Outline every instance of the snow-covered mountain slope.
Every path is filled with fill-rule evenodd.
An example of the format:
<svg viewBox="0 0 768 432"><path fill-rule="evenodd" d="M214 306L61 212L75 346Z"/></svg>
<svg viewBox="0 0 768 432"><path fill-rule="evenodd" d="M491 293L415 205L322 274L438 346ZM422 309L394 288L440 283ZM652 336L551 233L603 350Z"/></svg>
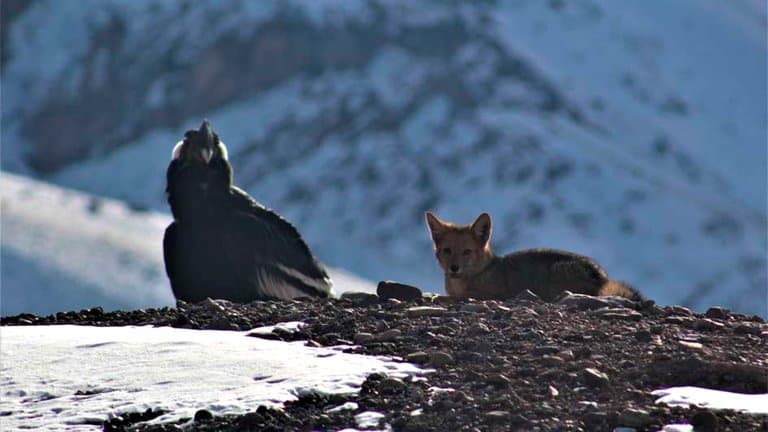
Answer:
<svg viewBox="0 0 768 432"><path fill-rule="evenodd" d="M3 168L153 209L164 210L164 172L172 145L206 116L229 146L237 183L263 202L293 220L321 259L372 279L398 279L434 292L441 290L441 278L431 252L421 212L430 209L449 220L468 222L482 210L495 217L494 244L498 252L537 246L565 248L593 256L616 278L627 280L661 303L680 303L700 309L716 303L741 311L766 314L766 117L766 9L761 1L664 1L624 2L519 0L463 3L434 1L328 2L99 1L86 4L38 0L12 16L3 71Z"/></svg>
<svg viewBox="0 0 768 432"><path fill-rule="evenodd" d="M172 219L166 214L129 208L124 203L50 185L3 172L0 176L2 219L0 226L1 275L0 284L0 315L11 315L24 312L43 314L100 306L106 310L172 306L174 301L163 267L162 246L163 232ZM372 283L342 270L330 269L335 291L376 291Z"/></svg>
<svg viewBox="0 0 768 432"><path fill-rule="evenodd" d="M128 412L142 412L149 408L167 412L151 421L158 424L193 416L198 409L205 409L215 414L242 414L256 409L259 405L276 406L311 391L330 394L355 393L369 373L380 372L395 376L420 375L426 372L413 365L380 357L347 354L332 348L312 348L304 346L303 342L290 343L247 337L246 332L233 332L143 327L32 326L2 328L3 354L0 376L3 392L0 408L4 414L0 423L4 430L91 431L102 430L101 425L107 418Z"/></svg>

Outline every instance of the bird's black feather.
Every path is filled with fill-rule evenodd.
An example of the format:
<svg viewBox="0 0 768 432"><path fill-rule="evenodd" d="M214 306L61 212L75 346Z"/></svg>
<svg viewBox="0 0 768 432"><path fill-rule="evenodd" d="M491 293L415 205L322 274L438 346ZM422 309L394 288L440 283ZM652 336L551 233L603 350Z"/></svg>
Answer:
<svg viewBox="0 0 768 432"><path fill-rule="evenodd" d="M206 121L199 131L188 131L181 147L174 151L174 157L167 170L167 190L168 200L175 220L166 231L163 244L166 269L176 299L195 302L209 297L241 302L272 298L285 299L303 296L316 297L327 297L331 292L330 281L326 272L316 260L296 228L278 214L264 207L242 190L232 184L232 169L226 158L226 150Z"/></svg>

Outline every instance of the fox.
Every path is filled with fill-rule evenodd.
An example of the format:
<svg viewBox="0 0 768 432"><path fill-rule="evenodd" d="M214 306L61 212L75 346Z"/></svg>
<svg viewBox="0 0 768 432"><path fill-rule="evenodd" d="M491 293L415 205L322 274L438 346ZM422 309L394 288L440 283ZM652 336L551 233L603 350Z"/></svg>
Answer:
<svg viewBox="0 0 768 432"><path fill-rule="evenodd" d="M445 291L448 296L456 299L499 300L511 299L527 289L546 301L553 302L562 297L565 291L596 296L620 296L636 301L644 300L637 290L625 283L609 279L605 270L589 257L566 251L545 248L521 250L502 256L495 255L490 246L492 222L489 213L481 213L470 225L459 225L444 221L428 210L425 214L426 223L433 241L435 257L445 276Z"/></svg>

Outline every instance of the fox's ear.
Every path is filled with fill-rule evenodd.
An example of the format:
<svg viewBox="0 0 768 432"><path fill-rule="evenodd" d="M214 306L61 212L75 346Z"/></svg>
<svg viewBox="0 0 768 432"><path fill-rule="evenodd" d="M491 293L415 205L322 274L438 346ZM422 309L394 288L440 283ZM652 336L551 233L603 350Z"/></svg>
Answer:
<svg viewBox="0 0 768 432"><path fill-rule="evenodd" d="M428 228L430 231L433 241L437 242L437 240L445 231L447 224L441 220L430 211L425 212L425 217Z"/></svg>
<svg viewBox="0 0 768 432"><path fill-rule="evenodd" d="M492 230L492 224L490 215L487 213L481 213L471 225L471 229L473 233L476 237L483 245L487 244L490 238Z"/></svg>

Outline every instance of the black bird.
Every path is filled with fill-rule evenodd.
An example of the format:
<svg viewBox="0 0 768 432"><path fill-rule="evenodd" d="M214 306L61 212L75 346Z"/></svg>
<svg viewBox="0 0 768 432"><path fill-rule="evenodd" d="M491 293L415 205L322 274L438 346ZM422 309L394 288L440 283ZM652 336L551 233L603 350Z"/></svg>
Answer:
<svg viewBox="0 0 768 432"><path fill-rule="evenodd" d="M177 143L172 152L172 159L167 171L167 196L174 219L165 232L163 245L166 270L175 298L189 302L197 302L208 297L243 303L266 299L292 299L300 297L328 297L331 293L331 281L323 267L318 263L294 226L277 214L258 203L244 191L233 185L233 174L225 145L205 120L199 129L187 131L182 142Z"/></svg>

